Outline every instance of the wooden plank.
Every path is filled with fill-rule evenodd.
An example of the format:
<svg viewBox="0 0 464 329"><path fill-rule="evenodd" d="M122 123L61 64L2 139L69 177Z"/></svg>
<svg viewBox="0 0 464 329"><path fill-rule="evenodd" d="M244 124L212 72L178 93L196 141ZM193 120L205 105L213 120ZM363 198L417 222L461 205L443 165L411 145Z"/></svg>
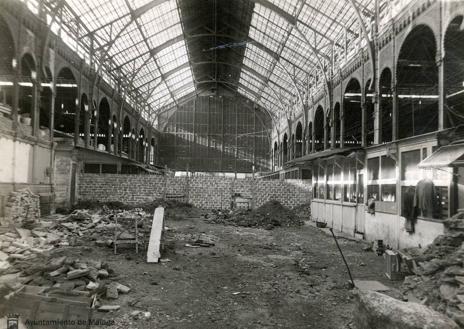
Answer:
<svg viewBox="0 0 464 329"><path fill-rule="evenodd" d="M164 223L164 209L165 208L161 207L156 208L154 213L151 231L148 247L147 256L147 263L157 263L161 257L160 253L161 239Z"/></svg>

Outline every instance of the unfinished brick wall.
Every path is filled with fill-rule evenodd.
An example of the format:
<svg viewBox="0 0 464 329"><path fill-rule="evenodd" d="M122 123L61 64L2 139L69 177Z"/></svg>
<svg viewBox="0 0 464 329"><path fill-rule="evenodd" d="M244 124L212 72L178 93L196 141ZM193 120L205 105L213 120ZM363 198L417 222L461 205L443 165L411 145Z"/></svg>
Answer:
<svg viewBox="0 0 464 329"><path fill-rule="evenodd" d="M170 194L184 194L190 203L198 207L207 209L224 208L230 208L233 193L240 193L253 197L257 207L270 200L276 200L291 208L310 201L311 195L311 188L308 183L300 180L288 180L284 181L276 180L242 179L202 176L189 178L183 177L171 177L148 175L81 174L79 178L79 200L97 200L101 202L116 201L132 204L149 201L164 197L165 193Z"/></svg>

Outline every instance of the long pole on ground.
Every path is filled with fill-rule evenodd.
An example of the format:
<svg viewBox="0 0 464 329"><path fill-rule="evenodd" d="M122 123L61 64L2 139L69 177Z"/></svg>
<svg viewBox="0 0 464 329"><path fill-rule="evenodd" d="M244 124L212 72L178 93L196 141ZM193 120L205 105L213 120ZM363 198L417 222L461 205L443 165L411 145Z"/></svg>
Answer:
<svg viewBox="0 0 464 329"><path fill-rule="evenodd" d="M350 269L348 265L341 249L338 243L338 241L334 233L332 228L329 228L330 231L335 241L337 247L340 253L344 263L346 267L351 281L352 287L353 289L355 286L354 281L352 276L351 273Z"/></svg>

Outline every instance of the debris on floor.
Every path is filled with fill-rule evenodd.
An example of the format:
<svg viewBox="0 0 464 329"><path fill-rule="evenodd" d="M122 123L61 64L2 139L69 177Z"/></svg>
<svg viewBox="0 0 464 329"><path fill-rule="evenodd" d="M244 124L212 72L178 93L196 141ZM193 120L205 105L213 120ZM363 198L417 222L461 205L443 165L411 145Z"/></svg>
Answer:
<svg viewBox="0 0 464 329"><path fill-rule="evenodd" d="M40 216L40 197L32 192L28 189L22 189L22 190L11 192L8 199L5 209L5 217L9 220L19 225L26 226L30 225L34 223L39 220Z"/></svg>
<svg viewBox="0 0 464 329"><path fill-rule="evenodd" d="M399 329L421 329L425 328L458 329L458 325L442 314L432 310L426 306L421 304L409 302L404 302L374 291L368 290L355 290L357 308L355 314L355 318L356 328Z"/></svg>
<svg viewBox="0 0 464 329"><path fill-rule="evenodd" d="M117 230L120 239L134 239L134 222L123 218L137 218L141 220L137 227L141 240L148 243L154 214L141 208L107 205L47 216L28 229L11 226L0 231L0 297L5 305L27 291L44 298L55 298L61 300L86 300L95 318L114 319L117 323L109 328L141 328L163 327L191 328L194 322L207 328L209 323L214 323L211 327L223 327L226 322L238 327L252 319L253 326L259 328L258 321L267 327L281 327L285 323L291 323L300 328L309 323L322 324L348 323L354 306L348 293L347 279L332 240L310 226L301 227L303 220L302 216L272 200L254 211L240 210L230 213L226 225L212 225L196 214L203 212L188 205L182 210L171 208L174 214L181 214L182 218L168 217L163 236L163 255L159 265L147 264L144 251L137 256L133 248L124 248L115 255L111 247ZM369 265L357 270L367 279L375 279L382 261L372 254L363 253L356 242L343 241L349 257L357 264L362 260ZM344 309L338 317L328 320L319 315L323 309L335 305ZM314 302L316 306L312 315L294 310L302 310ZM257 302L263 314L250 312ZM273 228L282 227L278 230L264 231L256 228ZM278 296L286 296L282 306ZM171 206L179 201L168 201ZM192 303L185 303L186 297ZM275 311L277 316L270 315Z"/></svg>
<svg viewBox="0 0 464 329"><path fill-rule="evenodd" d="M88 252L92 250L87 241L94 241L98 247L100 241L105 241L104 245L110 245L115 231L115 216L137 216L141 218L151 217L141 209L125 210L111 210L106 207L98 211L94 211L78 209L68 215L56 214L33 222L27 221L10 221L8 226L0 226L0 299L7 301L25 291L33 291L40 296L85 297L93 300L92 306L102 311L110 311L116 309L115 305L106 305L109 301L118 299L119 294L126 294L132 291L130 287L118 281L118 277L106 262L96 259L85 260ZM125 231L124 223L118 224L126 237L131 235L130 227ZM148 225L141 223L141 235L149 229Z"/></svg>
<svg viewBox="0 0 464 329"><path fill-rule="evenodd" d="M254 210L242 209L230 210L214 210L210 213L205 215L205 221L211 223L250 227L264 228L270 230L276 227L285 227L300 226L304 223L302 219L296 215L294 211L284 206L279 201L271 200Z"/></svg>
<svg viewBox="0 0 464 329"><path fill-rule="evenodd" d="M464 269L463 265L464 257L464 213L459 213L452 218L444 221L445 229L445 234L438 236L431 245L422 250L414 249L406 251L410 254L415 254L414 260L417 265L414 275L406 277L402 287L403 293L407 298L414 298L438 311L446 314L454 320L464 329Z"/></svg>
<svg viewBox="0 0 464 329"><path fill-rule="evenodd" d="M312 203L308 202L295 207L292 209L296 216L304 221L308 221L311 220L311 204Z"/></svg>

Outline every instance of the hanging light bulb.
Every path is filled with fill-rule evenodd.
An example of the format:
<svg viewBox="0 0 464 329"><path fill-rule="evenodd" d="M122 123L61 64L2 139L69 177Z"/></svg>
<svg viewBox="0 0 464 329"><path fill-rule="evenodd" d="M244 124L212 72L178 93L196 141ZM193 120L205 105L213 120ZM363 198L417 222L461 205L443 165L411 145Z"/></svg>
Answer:
<svg viewBox="0 0 464 329"><path fill-rule="evenodd" d="M35 80L37 77L37 72L35 71L31 71L31 76L32 80Z"/></svg>
<svg viewBox="0 0 464 329"><path fill-rule="evenodd" d="M16 58L13 58L12 61L12 65L13 69L16 69L17 65L17 61Z"/></svg>

